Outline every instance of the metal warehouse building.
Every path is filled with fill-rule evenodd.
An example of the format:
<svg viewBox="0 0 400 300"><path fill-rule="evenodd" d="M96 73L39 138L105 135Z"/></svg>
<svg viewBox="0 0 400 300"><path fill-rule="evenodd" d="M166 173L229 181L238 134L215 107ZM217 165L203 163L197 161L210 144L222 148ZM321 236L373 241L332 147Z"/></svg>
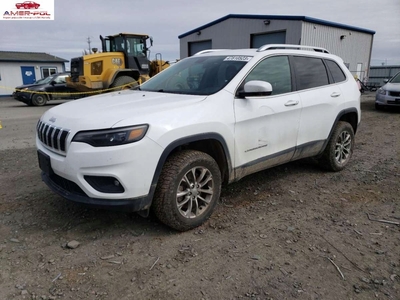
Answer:
<svg viewBox="0 0 400 300"><path fill-rule="evenodd" d="M375 31L303 16L259 15L251 15L231 14L192 30L179 36L180 42L180 58L184 58L192 55L201 50L222 48L223 49L256 48L266 44L289 44L314 46L326 48L329 52L341 57L351 72L362 80L367 81L374 35Z"/></svg>

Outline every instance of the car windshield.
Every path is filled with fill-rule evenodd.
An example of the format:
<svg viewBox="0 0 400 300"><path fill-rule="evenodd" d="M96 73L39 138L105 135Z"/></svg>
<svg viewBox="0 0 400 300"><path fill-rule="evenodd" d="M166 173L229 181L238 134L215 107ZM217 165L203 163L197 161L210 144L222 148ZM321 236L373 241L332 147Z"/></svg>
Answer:
<svg viewBox="0 0 400 300"><path fill-rule="evenodd" d="M389 82L392 83L400 83L400 72L396 74Z"/></svg>
<svg viewBox="0 0 400 300"><path fill-rule="evenodd" d="M45 78L40 79L35 82L35 84L45 84L50 83L53 79L54 75L50 75L52 76L49 76Z"/></svg>
<svg viewBox="0 0 400 300"><path fill-rule="evenodd" d="M173 65L140 86L141 90L147 91L184 94L197 95L209 95L217 92L227 85L251 58L250 56L194 56L183 60Z"/></svg>

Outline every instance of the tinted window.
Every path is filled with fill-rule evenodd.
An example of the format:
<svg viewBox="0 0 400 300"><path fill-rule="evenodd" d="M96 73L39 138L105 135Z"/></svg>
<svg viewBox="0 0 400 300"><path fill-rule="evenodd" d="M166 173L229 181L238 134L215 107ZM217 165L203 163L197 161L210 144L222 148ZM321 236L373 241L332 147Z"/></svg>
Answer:
<svg viewBox="0 0 400 300"><path fill-rule="evenodd" d="M400 83L400 72L398 73L392 78L391 78L389 82L394 83Z"/></svg>
<svg viewBox="0 0 400 300"><path fill-rule="evenodd" d="M297 57L293 57L294 64L296 71L297 89L300 90L312 88L321 86L329 84L328 77L325 66L320 58L302 57L295 56Z"/></svg>
<svg viewBox="0 0 400 300"><path fill-rule="evenodd" d="M345 81L346 77L342 70L338 65L336 62L329 60L325 60L326 63L330 71L332 76L335 83Z"/></svg>
<svg viewBox="0 0 400 300"><path fill-rule="evenodd" d="M266 59L260 62L251 72L246 79L245 82L252 80L259 80L269 82L272 86L272 95L275 95L290 92L292 91L291 80L291 75L290 70L289 61L287 56L274 56Z"/></svg>

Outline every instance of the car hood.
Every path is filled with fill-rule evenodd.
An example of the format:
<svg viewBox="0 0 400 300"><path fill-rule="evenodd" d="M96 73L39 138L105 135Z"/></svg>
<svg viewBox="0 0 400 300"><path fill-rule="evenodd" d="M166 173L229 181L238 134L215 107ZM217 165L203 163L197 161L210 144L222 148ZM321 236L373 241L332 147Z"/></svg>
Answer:
<svg viewBox="0 0 400 300"><path fill-rule="evenodd" d="M15 89L21 90L25 88L34 89L36 89L44 86L48 84L27 84L25 85L17 86Z"/></svg>
<svg viewBox="0 0 400 300"><path fill-rule="evenodd" d="M386 90L396 92L400 92L400 83L386 83L383 88Z"/></svg>
<svg viewBox="0 0 400 300"><path fill-rule="evenodd" d="M55 106L42 115L41 121L49 122L58 127L68 128L72 130L76 129L83 130L118 127L145 123L166 116L166 112L170 113L170 117L177 118L173 110L180 110L184 106L192 105L205 99L205 96L201 96L161 93L139 91L126 90L85 98Z"/></svg>

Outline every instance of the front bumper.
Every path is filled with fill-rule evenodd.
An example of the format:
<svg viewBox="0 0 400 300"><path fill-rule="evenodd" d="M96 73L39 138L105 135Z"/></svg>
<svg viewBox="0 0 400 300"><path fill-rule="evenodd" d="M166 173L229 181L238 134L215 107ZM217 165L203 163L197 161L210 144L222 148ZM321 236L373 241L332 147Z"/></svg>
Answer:
<svg viewBox="0 0 400 300"><path fill-rule="evenodd" d="M20 101L26 104L29 104L31 99L31 94L29 93L19 92L15 91L14 93L13 91L12 97L16 100Z"/></svg>
<svg viewBox="0 0 400 300"><path fill-rule="evenodd" d="M152 195L145 196L136 198L126 199L109 200L105 199L91 198L86 195L72 182L70 182L54 174L50 175L42 171L41 178L52 191L66 199L75 202L100 208L113 209L126 211L133 212L144 210L149 208L151 204L152 200ZM75 192L71 192L71 190L75 190Z"/></svg>
<svg viewBox="0 0 400 300"><path fill-rule="evenodd" d="M384 95L377 93L375 102L380 105L385 106L395 106L399 107L400 105L400 94L399 96L395 96L387 95L389 94Z"/></svg>
<svg viewBox="0 0 400 300"><path fill-rule="evenodd" d="M132 211L140 211L150 207L156 184L154 183L157 164L162 152L162 148L151 140L145 137L139 142L120 146L106 147L93 147L84 143L73 142L68 145L68 149L65 156L53 152L36 139L36 143L39 155L39 164L42 170L42 179L53 191L64 198L72 201L99 207L116 208ZM111 178L111 183L116 181L121 188L117 191L102 184L104 178ZM93 178L99 179L99 184L93 184Z"/></svg>

